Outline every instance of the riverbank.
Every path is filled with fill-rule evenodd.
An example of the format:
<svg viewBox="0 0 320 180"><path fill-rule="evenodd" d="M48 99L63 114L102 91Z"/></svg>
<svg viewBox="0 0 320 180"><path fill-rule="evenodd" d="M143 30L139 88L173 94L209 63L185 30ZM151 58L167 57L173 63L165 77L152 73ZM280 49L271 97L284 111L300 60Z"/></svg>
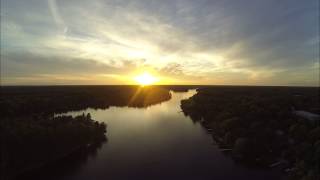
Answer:
<svg viewBox="0 0 320 180"><path fill-rule="evenodd" d="M169 100L171 98L170 87L152 86L140 87L142 86L131 86L126 86L9 86L1 87L0 110L2 116L9 116L37 114L45 114L62 113L70 111L82 110L88 108L104 109L112 106L146 107L161 102Z"/></svg>
<svg viewBox="0 0 320 180"><path fill-rule="evenodd" d="M84 114L76 117L68 116L59 116L55 117L42 115L26 117L18 117L1 119L1 136L1 179L13 179L24 174L37 170L51 163L67 157L78 151L84 150L90 147L94 144L100 143L106 140L106 124L92 120L90 114L84 115Z"/></svg>
<svg viewBox="0 0 320 180"><path fill-rule="evenodd" d="M319 96L317 88L263 87L209 87L199 89L196 95L186 100L181 100L181 107L184 113L189 116L195 121L199 121L211 134L222 150L230 151L231 156L236 160L246 164L265 167L278 167L283 169L291 179L318 179L320 176L319 161L320 163L320 130L319 123L314 123L295 115L293 112L292 107L299 110L313 111L319 107Z"/></svg>

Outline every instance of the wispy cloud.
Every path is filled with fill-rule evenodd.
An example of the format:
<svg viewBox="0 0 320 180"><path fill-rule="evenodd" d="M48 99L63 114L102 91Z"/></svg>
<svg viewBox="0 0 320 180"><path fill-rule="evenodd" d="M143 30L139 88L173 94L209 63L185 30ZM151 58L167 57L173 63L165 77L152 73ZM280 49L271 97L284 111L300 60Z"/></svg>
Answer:
<svg viewBox="0 0 320 180"><path fill-rule="evenodd" d="M1 75L5 84L51 83L50 79L57 77L56 82L68 84L72 78L57 78L63 76L68 77L75 76L83 77L78 83L97 83L110 84L125 83L124 79L139 69L151 69L160 75L168 78L167 83L216 84L250 84L289 85L293 83L303 85L317 85L319 71L314 66L318 59L319 38L317 0L304 1L288 0L279 2L272 0L268 1L252 0L227 1L217 0L212 1L172 0L155 1L137 0L128 1L116 0L109 1L105 0L88 1L80 0L60 1L56 0L40 1L20 1L16 0L6 1L1 0L1 57L3 62L1 68ZM38 82L36 77L41 77Z"/></svg>

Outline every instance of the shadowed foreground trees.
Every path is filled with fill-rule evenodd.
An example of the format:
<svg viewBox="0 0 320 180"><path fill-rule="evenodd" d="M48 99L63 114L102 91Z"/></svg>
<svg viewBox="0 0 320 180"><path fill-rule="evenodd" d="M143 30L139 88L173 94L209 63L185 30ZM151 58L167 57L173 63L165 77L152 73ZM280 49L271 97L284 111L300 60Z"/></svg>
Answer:
<svg viewBox="0 0 320 180"><path fill-rule="evenodd" d="M199 89L197 94L186 100L181 101L181 107L184 113L196 121L200 121L203 126L205 126L222 149L231 150L231 154L234 159L245 163L269 167L282 166L292 179L306 179L315 180L320 178L320 136L319 121L312 122L297 116L293 113L293 109L314 112L319 111L319 88L277 87L212 87Z"/></svg>
<svg viewBox="0 0 320 180"><path fill-rule="evenodd" d="M105 140L106 124L95 121L91 119L90 114L86 115L83 115L75 117L69 116L59 116L55 117L43 115L38 115L27 117L4 118L1 123L2 136L2 164L1 173L4 179L8 178L9 179L23 173L40 167L56 160L67 156L74 152Z"/></svg>

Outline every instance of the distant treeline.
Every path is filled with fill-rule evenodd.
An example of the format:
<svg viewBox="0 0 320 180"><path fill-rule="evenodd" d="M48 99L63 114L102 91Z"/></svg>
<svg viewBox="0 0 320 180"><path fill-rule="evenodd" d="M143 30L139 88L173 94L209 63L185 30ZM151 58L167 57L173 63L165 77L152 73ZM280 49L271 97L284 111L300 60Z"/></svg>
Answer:
<svg viewBox="0 0 320 180"><path fill-rule="evenodd" d="M57 113L75 110L85 109L89 107L94 108L107 108L110 106L121 106L140 107L144 107L164 101L168 100L172 97L167 87L157 87L149 86L151 87L129 86L10 86L5 87L1 87L0 110L2 116L13 116L25 114L41 113L45 114L52 113Z"/></svg>
<svg viewBox="0 0 320 180"><path fill-rule="evenodd" d="M315 113L319 113L319 88L291 87L229 87L215 86L217 87L200 88L197 94L186 100L182 100L181 105L184 113L190 116L193 120L198 121L211 132L213 137L222 149L224 151L230 151L233 158L241 162L251 164L267 167L281 166L287 172L289 177L293 179L307 179L313 180L320 179L320 133L319 120L311 120L307 118L299 117L294 114L295 110L302 110Z"/></svg>

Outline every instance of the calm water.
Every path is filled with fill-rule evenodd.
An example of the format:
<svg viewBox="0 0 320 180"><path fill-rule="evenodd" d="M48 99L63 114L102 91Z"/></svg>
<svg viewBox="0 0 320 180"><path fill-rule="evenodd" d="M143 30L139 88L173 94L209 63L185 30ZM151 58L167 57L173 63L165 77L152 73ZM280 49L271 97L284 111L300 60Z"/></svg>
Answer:
<svg viewBox="0 0 320 180"><path fill-rule="evenodd" d="M214 143L211 137L201 125L192 121L189 117L185 117L181 111L180 106L180 100L190 97L195 93L195 89L185 93L172 93L172 99L166 102L145 108L111 107L105 110L100 110L88 109L84 111L73 112L67 113L74 115L85 113L90 113L93 119L107 123L107 135L108 141L104 143L98 150L74 165L69 165L60 168L64 170L64 174L59 174L59 170L54 170L50 173L55 174L54 179L82 180L87 179L103 180L108 179L195 179L213 179L217 180L224 179L244 179L248 180L252 179L259 180L264 179L268 180L273 179L279 179L277 173L264 170L260 170L247 168L235 163L228 157L219 151L218 147Z"/></svg>

